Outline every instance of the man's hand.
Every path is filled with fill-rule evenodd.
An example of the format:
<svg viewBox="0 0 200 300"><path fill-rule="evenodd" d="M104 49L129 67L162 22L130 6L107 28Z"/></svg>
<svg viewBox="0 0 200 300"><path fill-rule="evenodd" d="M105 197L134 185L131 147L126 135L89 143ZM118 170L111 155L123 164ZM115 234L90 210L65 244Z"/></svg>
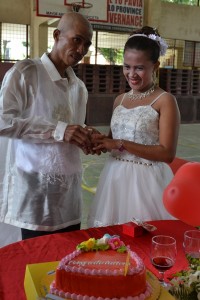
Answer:
<svg viewBox="0 0 200 300"><path fill-rule="evenodd" d="M75 145L81 148L81 149L84 147L91 147L90 134L88 130L79 125L68 125L65 131L64 137L64 141Z"/></svg>
<svg viewBox="0 0 200 300"><path fill-rule="evenodd" d="M98 137L98 138L102 139L106 136L105 135L100 133L99 131L92 127L87 127L83 128L82 126L78 125L68 125L65 131L64 137L64 141L75 145L82 149L82 150L86 155L91 154L95 154L100 155L103 151L105 154L106 150L107 149L95 149L95 146L97 146L94 142L94 137Z"/></svg>

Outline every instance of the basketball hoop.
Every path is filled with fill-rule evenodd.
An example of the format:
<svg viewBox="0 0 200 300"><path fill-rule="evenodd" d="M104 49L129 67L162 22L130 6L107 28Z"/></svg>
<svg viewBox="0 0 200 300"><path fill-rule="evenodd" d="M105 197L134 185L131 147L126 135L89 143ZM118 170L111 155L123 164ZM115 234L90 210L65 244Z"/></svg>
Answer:
<svg viewBox="0 0 200 300"><path fill-rule="evenodd" d="M71 4L73 13L74 12L79 12L80 9L88 9L94 6L90 3L84 2L74 2L72 3Z"/></svg>

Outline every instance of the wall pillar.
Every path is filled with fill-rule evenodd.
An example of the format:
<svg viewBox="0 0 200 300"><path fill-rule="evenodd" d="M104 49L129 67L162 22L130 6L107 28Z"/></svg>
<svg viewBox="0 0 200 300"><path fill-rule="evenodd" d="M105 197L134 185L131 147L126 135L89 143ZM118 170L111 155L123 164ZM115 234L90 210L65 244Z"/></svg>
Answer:
<svg viewBox="0 0 200 300"><path fill-rule="evenodd" d="M39 57L47 50L47 38L48 40L47 31L47 24L45 28L44 24L48 21L48 18L36 16L36 5L34 0L32 0L31 3L31 15L30 34L30 46L31 44L30 53L30 58ZM46 37L45 35L46 33Z"/></svg>

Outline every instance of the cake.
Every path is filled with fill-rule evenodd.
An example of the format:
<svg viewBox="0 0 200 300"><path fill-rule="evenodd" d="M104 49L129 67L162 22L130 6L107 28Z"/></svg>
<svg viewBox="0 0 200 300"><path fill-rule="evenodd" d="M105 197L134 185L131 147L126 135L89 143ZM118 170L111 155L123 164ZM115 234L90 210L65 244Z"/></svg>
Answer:
<svg viewBox="0 0 200 300"><path fill-rule="evenodd" d="M120 240L119 236L111 236L107 234L100 239L96 239L92 238L79 244L75 250L61 260L56 271L56 276L50 287L50 292L65 299L82 300L95 300L112 299L143 300L151 295L151 288L146 279L146 270L143 262L141 258Z"/></svg>

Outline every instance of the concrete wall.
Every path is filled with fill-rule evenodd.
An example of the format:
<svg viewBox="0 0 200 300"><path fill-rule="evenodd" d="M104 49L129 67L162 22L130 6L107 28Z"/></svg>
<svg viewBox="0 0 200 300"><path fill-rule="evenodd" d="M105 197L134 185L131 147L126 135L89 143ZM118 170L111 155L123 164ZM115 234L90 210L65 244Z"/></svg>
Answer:
<svg viewBox="0 0 200 300"><path fill-rule="evenodd" d="M178 39L183 40L200 41L200 28L199 24L200 16L200 7L196 6L185 5L163 2L160 0L148 0L145 4L145 10L148 5L148 15L146 21L148 25L152 26L157 28L162 36L166 38Z"/></svg>
<svg viewBox="0 0 200 300"><path fill-rule="evenodd" d="M23 24L30 24L31 20L31 2L33 2L33 0L1 0L0 3L0 22L8 23Z"/></svg>

